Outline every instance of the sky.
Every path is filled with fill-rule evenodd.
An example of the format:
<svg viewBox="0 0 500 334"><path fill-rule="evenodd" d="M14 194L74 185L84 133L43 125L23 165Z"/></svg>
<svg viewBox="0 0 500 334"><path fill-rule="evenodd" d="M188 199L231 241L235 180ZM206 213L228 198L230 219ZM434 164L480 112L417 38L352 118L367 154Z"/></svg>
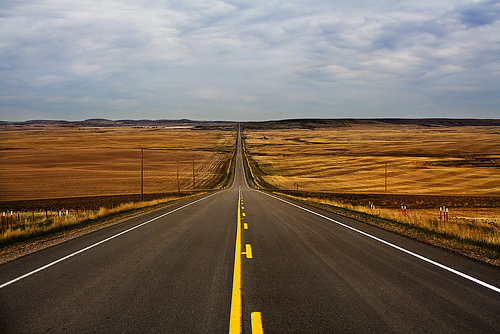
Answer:
<svg viewBox="0 0 500 334"><path fill-rule="evenodd" d="M298 118L370 118L397 117L500 118L500 1L423 0L277 1L270 0L232 1L122 1L0 0L0 120L19 121L33 119L83 120L91 118L126 119L260 120Z"/></svg>

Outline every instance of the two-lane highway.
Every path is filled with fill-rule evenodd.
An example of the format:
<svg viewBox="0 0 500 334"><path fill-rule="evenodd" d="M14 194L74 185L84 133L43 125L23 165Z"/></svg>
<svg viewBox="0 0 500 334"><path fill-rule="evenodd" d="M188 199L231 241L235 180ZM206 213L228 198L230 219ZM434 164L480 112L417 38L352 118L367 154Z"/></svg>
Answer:
<svg viewBox="0 0 500 334"><path fill-rule="evenodd" d="M294 203L274 198L265 193L254 191L243 191L246 215L243 221L249 226L243 238L243 244L251 244L253 259L244 263L243 278L244 313L260 310L265 330L271 333L314 333L415 332L499 333L500 326L500 277L498 268L482 264L438 248L434 247L336 215L312 208L301 209ZM485 286L472 280L480 277ZM448 269L440 268L439 264L447 264ZM468 279L459 274L474 276ZM449 271L458 268L457 273Z"/></svg>
<svg viewBox="0 0 500 334"><path fill-rule="evenodd" d="M210 333L227 331L229 320L229 304L231 293L233 254L235 227L225 222L234 221L237 198L231 189L214 195L141 226L161 214L148 215L62 244L0 266L0 278L2 283L93 245L135 227L139 227L64 260L0 289L2 332L14 333L23 332L35 333L44 332L107 332ZM170 207L162 212L172 212L175 208Z"/></svg>
<svg viewBox="0 0 500 334"><path fill-rule="evenodd" d="M0 266L0 333L68 332L73 333L103 332L210 333L254 333L419 332L500 333L500 269L420 242L330 213L286 200L249 188L244 179L239 144L235 178L231 188L162 209L18 259Z"/></svg>

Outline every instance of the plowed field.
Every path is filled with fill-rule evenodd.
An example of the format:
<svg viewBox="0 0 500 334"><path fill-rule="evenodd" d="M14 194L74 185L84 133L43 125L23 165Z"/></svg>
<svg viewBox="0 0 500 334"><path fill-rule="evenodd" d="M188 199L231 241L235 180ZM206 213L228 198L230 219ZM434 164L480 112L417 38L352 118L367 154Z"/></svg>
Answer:
<svg viewBox="0 0 500 334"><path fill-rule="evenodd" d="M29 199L140 193L141 175L141 148L144 148L144 193L172 192L177 190L177 169L179 172L179 183L181 190L205 189L215 187L224 175L233 152L236 130L175 128L155 127L105 127L101 128L48 126L43 127L2 125L0 129L0 201L22 200ZM193 162L194 160L195 178L193 188Z"/></svg>
<svg viewBox="0 0 500 334"><path fill-rule="evenodd" d="M362 193L421 194L446 195L500 195L500 127L494 126L427 127L414 125L370 125L361 124L352 126L308 129L291 129L245 130L247 154L259 165L262 180L277 188L310 191Z"/></svg>

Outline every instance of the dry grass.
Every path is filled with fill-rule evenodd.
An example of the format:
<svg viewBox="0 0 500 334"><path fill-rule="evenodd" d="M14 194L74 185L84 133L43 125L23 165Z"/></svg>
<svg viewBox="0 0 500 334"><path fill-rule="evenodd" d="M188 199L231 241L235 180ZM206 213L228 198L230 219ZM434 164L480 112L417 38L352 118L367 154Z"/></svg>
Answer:
<svg viewBox="0 0 500 334"><path fill-rule="evenodd" d="M177 190L177 161L179 161L179 169L181 189L189 190L193 189L192 170L192 159L195 159L196 189L212 188L226 172L225 168L230 159L235 140L235 131L213 130L195 130L187 128L147 128L125 127L94 128L84 127L80 128L48 126L44 127L28 127L0 126L0 200L11 200L117 194L140 193L141 147L149 148L144 151L144 193L169 192Z"/></svg>
<svg viewBox="0 0 500 334"><path fill-rule="evenodd" d="M149 208L173 202L181 198L179 197L171 197L167 198L149 201L124 203L112 208L106 208L102 207L98 210L62 211L54 211L18 212L13 216L12 229L10 227L10 218L9 214L5 225L6 229L0 236L0 245L7 245L12 241L25 237L34 237L38 235L45 234L80 224L84 222L92 223L93 222L106 221L106 218L113 218L115 214L131 212L135 212L141 209Z"/></svg>
<svg viewBox="0 0 500 334"><path fill-rule="evenodd" d="M385 164L388 164L387 192L403 194L476 195L500 195L500 127L448 127L430 128L412 125L360 125L338 128L250 130L245 130L247 154L257 162L264 173L261 177L266 182L280 189L292 189L298 182L299 189L309 191L346 192L362 192L383 193L385 189Z"/></svg>
<svg viewBox="0 0 500 334"><path fill-rule="evenodd" d="M467 239L492 244L500 245L500 208L476 209L478 208L458 208L449 210L448 224L443 216L440 221L440 214L438 209L433 210L427 209L413 209L404 211L397 209L376 208L372 209L368 206L357 205L325 199L306 197L308 198L286 195L289 197L302 200L345 208L354 211L361 212L423 228L435 232L443 233L463 239Z"/></svg>

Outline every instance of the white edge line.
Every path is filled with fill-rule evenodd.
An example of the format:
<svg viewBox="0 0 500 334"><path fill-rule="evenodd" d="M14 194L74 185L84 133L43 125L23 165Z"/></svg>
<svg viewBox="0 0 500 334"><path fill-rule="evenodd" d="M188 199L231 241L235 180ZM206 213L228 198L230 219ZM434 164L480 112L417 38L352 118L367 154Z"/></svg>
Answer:
<svg viewBox="0 0 500 334"><path fill-rule="evenodd" d="M158 219L168 215L189 206L198 202L204 200L217 194L218 192L212 194L192 202L175 209L133 227L112 236L91 245L54 261L39 268L25 274L0 285L0 289L5 287L34 274L50 267L56 264L65 260L88 250L106 242L140 227L150 223Z"/></svg>
<svg viewBox="0 0 500 334"><path fill-rule="evenodd" d="M379 238L367 233L345 224L328 217L285 200L275 196L262 191L258 191L266 195L274 198L293 206L323 218L368 237L394 248L400 251L408 254L429 263L446 270L459 276L483 286L496 292L500 294L500 288L492 285L473 277L449 267L420 255L401 247Z"/></svg>

